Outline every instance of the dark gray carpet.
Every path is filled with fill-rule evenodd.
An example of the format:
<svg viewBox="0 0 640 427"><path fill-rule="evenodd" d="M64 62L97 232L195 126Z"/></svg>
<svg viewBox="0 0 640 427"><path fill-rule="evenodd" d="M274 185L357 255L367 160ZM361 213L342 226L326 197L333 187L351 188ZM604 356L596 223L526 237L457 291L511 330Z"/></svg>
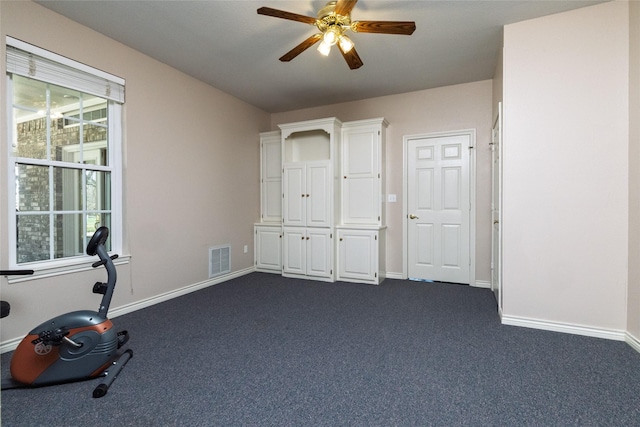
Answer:
<svg viewBox="0 0 640 427"><path fill-rule="evenodd" d="M380 286L339 283L333 284L287 279L274 275L255 273L114 319L117 329L129 329L134 356L105 397L93 400L91 392L99 380L35 389L10 390L2 393L2 426L320 426L454 426L458 425L551 426L640 426L640 355L625 343L500 325L493 296L489 290L457 285L387 280ZM11 353L2 355L2 376L7 377Z"/></svg>

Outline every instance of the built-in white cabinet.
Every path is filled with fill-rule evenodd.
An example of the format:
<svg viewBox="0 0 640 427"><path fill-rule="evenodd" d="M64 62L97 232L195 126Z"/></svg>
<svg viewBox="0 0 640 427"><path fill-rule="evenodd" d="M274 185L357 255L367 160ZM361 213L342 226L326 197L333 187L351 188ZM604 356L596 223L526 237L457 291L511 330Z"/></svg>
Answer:
<svg viewBox="0 0 640 427"><path fill-rule="evenodd" d="M288 277L309 278L331 282L335 280L374 284L379 284L386 277L385 252L386 243L385 208L385 140L388 123L382 118L341 123L337 118L328 118L279 125L280 131L261 133L261 214L260 223L255 224L255 250L256 270L280 273Z"/></svg>
<svg viewBox="0 0 640 427"><path fill-rule="evenodd" d="M288 163L283 169L283 226L331 227L332 191L332 181L330 161L312 161L310 162Z"/></svg>
<svg viewBox="0 0 640 427"><path fill-rule="evenodd" d="M282 171L281 136L279 131L273 132L260 133L260 142L261 164L260 177L261 199L261 222L282 222Z"/></svg>
<svg viewBox="0 0 640 427"><path fill-rule="evenodd" d="M291 277L312 278L318 280L334 281L335 277L333 268L335 252L333 240L335 220L338 212L340 188L335 185L339 168L339 147L341 123L337 118L328 118L280 125L282 145L282 165L283 179L282 183L283 237L283 275Z"/></svg>
<svg viewBox="0 0 640 427"><path fill-rule="evenodd" d="M378 284L386 277L385 258L386 254L385 227L385 175L384 177L386 131L388 123L382 118L343 123L342 129L341 150L341 218L337 233L338 240L337 247L338 268L337 279L343 281Z"/></svg>
<svg viewBox="0 0 640 427"><path fill-rule="evenodd" d="M338 250L338 260L337 264L338 280L342 281L375 284L380 284L384 279L386 274L385 271L385 233L386 229L382 227L367 228L337 228Z"/></svg>
<svg viewBox="0 0 640 427"><path fill-rule="evenodd" d="M260 194L261 198L260 209L260 222L254 225L254 253L255 267L257 271L281 274L282 270L282 150L281 135L279 131L265 132L260 134Z"/></svg>
<svg viewBox="0 0 640 427"><path fill-rule="evenodd" d="M278 224L254 224L255 240L254 251L256 271L279 273L282 271L282 227Z"/></svg>
<svg viewBox="0 0 640 427"><path fill-rule="evenodd" d="M327 228L293 227L283 227L283 275L287 277L312 278L316 280L333 281L333 232Z"/></svg>
<svg viewBox="0 0 640 427"><path fill-rule="evenodd" d="M383 199L385 190L384 179L384 161L386 129L388 125L384 118L343 123L342 131L342 181L341 224L384 225L384 208Z"/></svg>

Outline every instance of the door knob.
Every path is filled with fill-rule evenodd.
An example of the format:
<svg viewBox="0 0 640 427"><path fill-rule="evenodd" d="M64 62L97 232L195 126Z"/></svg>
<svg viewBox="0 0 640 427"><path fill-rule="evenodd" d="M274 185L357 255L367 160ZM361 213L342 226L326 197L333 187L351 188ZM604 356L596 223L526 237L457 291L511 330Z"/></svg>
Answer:
<svg viewBox="0 0 640 427"><path fill-rule="evenodd" d="M411 219L419 219L419 217L413 214L410 214L409 217Z"/></svg>

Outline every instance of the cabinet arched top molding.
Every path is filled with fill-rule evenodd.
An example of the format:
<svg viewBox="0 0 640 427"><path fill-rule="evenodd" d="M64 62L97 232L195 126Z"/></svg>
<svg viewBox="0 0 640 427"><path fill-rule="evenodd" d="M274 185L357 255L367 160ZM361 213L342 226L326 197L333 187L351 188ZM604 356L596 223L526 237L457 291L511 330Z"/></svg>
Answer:
<svg viewBox="0 0 640 427"><path fill-rule="evenodd" d="M320 119L284 124L279 124L278 126L281 130L283 139L286 139L290 137L292 133L293 133L317 130L321 130L325 132L329 135L333 135L342 125L341 121L335 117L329 117L331 118Z"/></svg>

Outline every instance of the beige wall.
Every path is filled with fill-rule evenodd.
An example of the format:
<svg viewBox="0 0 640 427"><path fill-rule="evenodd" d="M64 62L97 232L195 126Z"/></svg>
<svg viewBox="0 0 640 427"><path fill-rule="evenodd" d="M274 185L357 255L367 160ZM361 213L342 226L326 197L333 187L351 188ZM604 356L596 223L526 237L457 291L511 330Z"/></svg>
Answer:
<svg viewBox="0 0 640 427"><path fill-rule="evenodd" d="M629 221L630 225L629 234L629 282L627 311L628 315L627 324L628 333L632 335L640 346L640 2L634 1L630 3L630 92L630 123L629 130L630 134L629 161L630 174L629 179L629 200L630 206Z"/></svg>
<svg viewBox="0 0 640 427"><path fill-rule="evenodd" d="M384 116L389 122L386 151L387 193L397 195L397 203L387 203L387 272L401 274L403 270L402 257L403 136L453 130L476 129L477 156L476 193L476 282L483 281L486 285L490 279L490 189L491 185L489 145L492 121L491 115L492 81L478 82L377 98L294 111L271 114L271 129L276 130L278 124L328 117L337 117L343 122Z"/></svg>
<svg viewBox="0 0 640 427"><path fill-rule="evenodd" d="M504 33L504 122L503 253L504 315L511 320L528 320L578 326L620 334L626 330L629 226L629 62L629 6L627 2L612 2L506 26Z"/></svg>
<svg viewBox="0 0 640 427"><path fill-rule="evenodd" d="M118 288L113 299L113 309L208 280L208 247L231 243L233 272L253 267L253 224L259 216L259 132L269 127L269 115L260 110L31 2L1 2L0 6L2 77L6 70L4 40L9 35L124 78L126 82L124 153L125 221L125 254L131 254L130 264L118 267ZM9 284L1 277L2 297L12 303L12 315L2 320L0 341L4 342L22 335L39 322L65 311L96 308L100 300L90 292L93 282L104 279L103 271L92 271L20 283ZM0 104L0 187L6 186L7 122L6 102ZM7 248L7 223L3 219L0 223L0 248ZM0 199L0 218L8 211L8 201L4 191ZM1 252L0 265L8 266L8 254ZM6 83L3 77L0 84L1 93L5 93ZM243 253L244 244L250 248L247 254Z"/></svg>

